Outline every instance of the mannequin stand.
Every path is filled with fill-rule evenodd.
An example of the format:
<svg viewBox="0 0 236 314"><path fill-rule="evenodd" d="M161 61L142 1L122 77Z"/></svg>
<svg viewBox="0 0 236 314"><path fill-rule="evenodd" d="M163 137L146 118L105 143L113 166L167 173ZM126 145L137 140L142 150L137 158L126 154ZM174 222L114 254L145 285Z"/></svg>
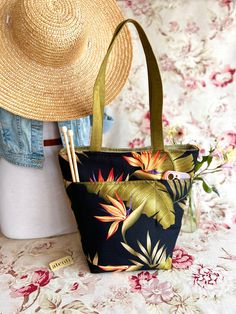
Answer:
<svg viewBox="0 0 236 314"><path fill-rule="evenodd" d="M43 169L37 169L17 166L8 162L4 159L0 159L0 171L1 175L0 186L0 228L2 233L8 238L23 239L46 237L75 232L77 231L77 225L66 194L58 162L57 153L61 149L61 145L57 146L50 146L44 147L45 160ZM56 123L44 123L44 139L50 139L59 138L59 131Z"/></svg>

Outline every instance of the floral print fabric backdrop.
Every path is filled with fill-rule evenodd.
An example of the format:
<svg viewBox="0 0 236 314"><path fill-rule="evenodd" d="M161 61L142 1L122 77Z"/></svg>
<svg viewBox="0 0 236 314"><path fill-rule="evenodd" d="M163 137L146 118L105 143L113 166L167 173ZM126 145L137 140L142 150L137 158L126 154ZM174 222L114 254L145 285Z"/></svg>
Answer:
<svg viewBox="0 0 236 314"><path fill-rule="evenodd" d="M0 313L6 314L19 313L145 313L235 313L236 303L236 200L235 196L236 178L236 95L236 1L230 0L120 0L118 3L125 15L138 20L146 31L157 56L163 80L164 92L164 111L163 120L166 143L174 142L195 143L200 147L201 155L206 155L213 146L214 162L220 164L223 158L225 163L220 172L207 175L208 184L215 184L220 194L200 192L198 203L201 212L199 229L193 233L181 233L174 251L173 260L173 269L169 271L152 271L128 273L99 274L93 275L89 273L82 252L78 234L69 235L47 239L16 241L0 237ZM141 147L149 144L149 122L147 84L143 55L136 33L132 31L134 39L134 61L130 77L123 91L108 109L115 121L114 126L104 138L105 146L130 147ZM49 262L67 255L73 256L74 264L53 273L48 266Z"/></svg>

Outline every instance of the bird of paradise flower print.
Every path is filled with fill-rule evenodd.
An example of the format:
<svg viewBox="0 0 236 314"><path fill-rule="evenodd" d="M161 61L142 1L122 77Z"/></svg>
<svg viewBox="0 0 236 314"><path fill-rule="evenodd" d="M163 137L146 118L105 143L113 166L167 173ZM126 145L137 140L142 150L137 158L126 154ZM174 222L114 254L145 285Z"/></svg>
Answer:
<svg viewBox="0 0 236 314"><path fill-rule="evenodd" d="M100 203L99 205L101 205L106 212L110 214L110 216L93 216L97 219L102 222L113 222L110 227L107 235L107 239L114 235L118 228L120 222L124 221L128 216L130 212L130 209L127 210L125 205L122 200L119 196L117 192L116 195L116 199L108 195L107 196L108 200L110 201L112 205L109 205Z"/></svg>
<svg viewBox="0 0 236 314"><path fill-rule="evenodd" d="M123 177L123 173L117 178L114 177L114 169L112 168L109 173L107 179L105 180L102 174L101 169L99 169L98 174L98 178L97 180L94 174L93 177L94 178L90 178L90 182L111 182L115 181L118 182L122 181Z"/></svg>
<svg viewBox="0 0 236 314"><path fill-rule="evenodd" d="M161 179L161 178L163 171L163 165L166 159L167 159L167 155L162 155L161 157L161 152L157 150L156 154L151 151L145 151L140 153L136 152L132 152L132 157L123 156L124 159L131 165L135 167L139 167L143 170L138 170L134 172L134 176L135 174L138 178L149 179Z"/></svg>

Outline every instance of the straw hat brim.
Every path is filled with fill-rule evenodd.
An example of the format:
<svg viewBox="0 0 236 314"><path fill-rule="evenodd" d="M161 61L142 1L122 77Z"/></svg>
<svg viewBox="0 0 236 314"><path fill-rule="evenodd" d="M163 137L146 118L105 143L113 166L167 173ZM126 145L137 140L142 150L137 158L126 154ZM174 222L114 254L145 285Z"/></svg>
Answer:
<svg viewBox="0 0 236 314"><path fill-rule="evenodd" d="M85 22L90 24L89 31L89 45L77 60L72 64L56 68L42 65L36 62L23 53L12 37L7 20L7 16L16 0L2 0L0 8L0 107L20 116L27 118L44 121L59 121L76 119L92 113L93 93L93 87L99 68L104 57L115 29L119 22L123 20L123 16L114 0L95 0L91 1L85 0L79 0L86 3L87 8L91 15ZM111 54L109 61L106 78L106 104L110 103L119 93L127 80L132 60L132 47L130 35L127 27L118 39Z"/></svg>

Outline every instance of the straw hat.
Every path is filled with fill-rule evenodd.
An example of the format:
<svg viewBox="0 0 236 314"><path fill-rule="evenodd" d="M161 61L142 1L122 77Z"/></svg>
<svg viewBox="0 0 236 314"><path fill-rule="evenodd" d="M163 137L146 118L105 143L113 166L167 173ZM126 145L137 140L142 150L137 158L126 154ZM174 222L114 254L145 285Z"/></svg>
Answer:
<svg viewBox="0 0 236 314"><path fill-rule="evenodd" d="M92 110L92 101L93 87L98 71L111 39L116 26L123 18L115 0L4 0L0 0L0 107L20 116L37 120L50 121L68 120L91 114ZM118 94L126 81L129 72L132 59L132 50L130 34L127 27L116 43L109 62L106 81L106 103L111 102Z"/></svg>

